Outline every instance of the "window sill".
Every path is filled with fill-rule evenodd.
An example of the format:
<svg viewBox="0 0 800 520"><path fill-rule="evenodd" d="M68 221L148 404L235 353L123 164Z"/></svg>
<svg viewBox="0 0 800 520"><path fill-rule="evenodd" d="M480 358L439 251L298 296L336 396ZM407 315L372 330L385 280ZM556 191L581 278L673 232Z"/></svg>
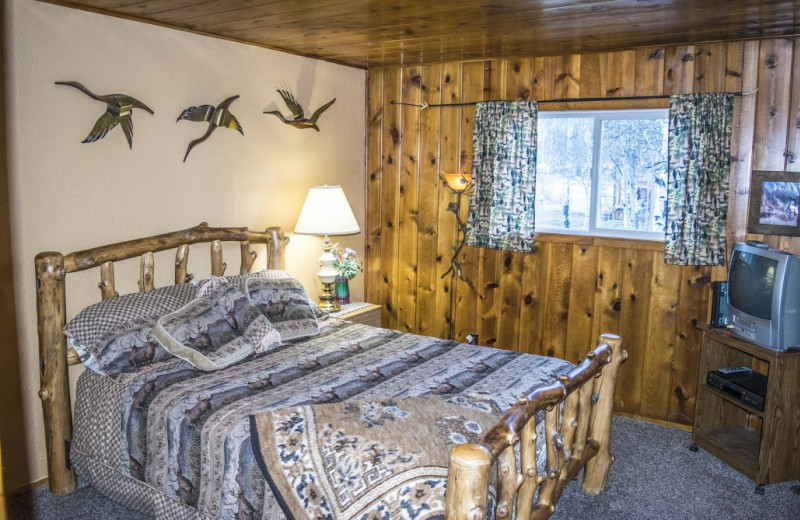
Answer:
<svg viewBox="0 0 800 520"><path fill-rule="evenodd" d="M559 243L587 246L613 247L625 249L636 249L641 250L660 251L664 251L664 242L660 241L611 237L588 235L582 235L542 232L536 232L534 242Z"/></svg>

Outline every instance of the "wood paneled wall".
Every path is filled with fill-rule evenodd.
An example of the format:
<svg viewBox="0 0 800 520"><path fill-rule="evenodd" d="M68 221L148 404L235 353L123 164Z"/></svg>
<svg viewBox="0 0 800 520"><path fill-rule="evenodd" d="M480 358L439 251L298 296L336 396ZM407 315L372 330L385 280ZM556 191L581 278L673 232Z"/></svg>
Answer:
<svg viewBox="0 0 800 520"><path fill-rule="evenodd" d="M467 333L477 333L483 345L579 360L602 332L620 333L630 357L620 373L616 410L657 420L688 424L693 417L698 371L699 337L694 324L707 322L711 279L725 279L724 268L665 266L662 243L537 233L535 251L528 254L464 248L460 260L469 285L440 278L448 268L457 229L453 214L445 210L455 196L438 180L439 171L470 171L474 106L419 109L394 105L391 101L442 103L496 99L545 99L604 97L610 101L590 106L584 103L564 104L563 108L627 107L631 102L613 101L614 97L721 91L758 93L736 99L728 243L757 237L800 254L798 238L746 236L747 205L751 169L800 170L800 42L783 39L652 48L597 54L518 58L370 69L368 76L368 119L366 299L382 305L385 327L447 338L450 319L454 320L455 338L463 341ZM455 290L455 310L450 311L450 291Z"/></svg>

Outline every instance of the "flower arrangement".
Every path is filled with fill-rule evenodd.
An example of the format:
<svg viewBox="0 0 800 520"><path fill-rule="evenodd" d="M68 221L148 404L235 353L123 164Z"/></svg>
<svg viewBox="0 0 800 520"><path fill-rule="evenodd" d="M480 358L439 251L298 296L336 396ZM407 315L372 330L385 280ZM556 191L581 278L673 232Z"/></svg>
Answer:
<svg viewBox="0 0 800 520"><path fill-rule="evenodd" d="M339 276L346 278L349 280L355 277L358 273L363 271L363 264L362 260L358 258L356 251L350 248L346 247L343 250L339 248L337 243L333 248L333 253L336 259L334 263L334 266Z"/></svg>

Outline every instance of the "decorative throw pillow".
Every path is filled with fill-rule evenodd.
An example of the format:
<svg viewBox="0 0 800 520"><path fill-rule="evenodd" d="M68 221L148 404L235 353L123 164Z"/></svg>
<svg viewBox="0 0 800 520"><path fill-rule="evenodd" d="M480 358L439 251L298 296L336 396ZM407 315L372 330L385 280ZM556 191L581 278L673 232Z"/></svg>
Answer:
<svg viewBox="0 0 800 520"><path fill-rule="evenodd" d="M280 343L280 335L257 307L252 304L244 293L231 285L225 278L217 277L212 277L208 282L198 288L198 296L214 303L218 311L225 312L226 319L245 339L253 344L255 353L263 353Z"/></svg>
<svg viewBox="0 0 800 520"><path fill-rule="evenodd" d="M271 270L265 269L259 271L237 275L230 275L224 277L228 282L242 292L246 292L245 287L246 280L250 278L263 278L267 279L290 278L291 276L286 270ZM202 281L197 283L198 286Z"/></svg>
<svg viewBox="0 0 800 520"><path fill-rule="evenodd" d="M159 319L152 333L167 351L188 361L201 370L209 371L220 369L242 360L254 353L262 353L280 344L280 335L258 308L251 304L245 295L221 277L212 277L198 288L198 297L182 308Z"/></svg>
<svg viewBox="0 0 800 520"><path fill-rule="evenodd" d="M85 308L66 324L64 333L86 367L114 378L124 373L133 372L143 366L170 358L170 354L150 336L151 329L158 318L187 304L196 297L197 287L187 284L159 288L147 293L133 293L96 303Z"/></svg>
<svg viewBox="0 0 800 520"><path fill-rule="evenodd" d="M246 293L253 304L258 307L269 320L280 334L282 341L297 338L315 335L319 333L319 325L315 312L301 283L296 279L290 277L282 278L254 278L245 280Z"/></svg>
<svg viewBox="0 0 800 520"><path fill-rule="evenodd" d="M326 311L321 308L317 303L309 299L310 304L317 319L320 322L328 320L330 318L330 314Z"/></svg>

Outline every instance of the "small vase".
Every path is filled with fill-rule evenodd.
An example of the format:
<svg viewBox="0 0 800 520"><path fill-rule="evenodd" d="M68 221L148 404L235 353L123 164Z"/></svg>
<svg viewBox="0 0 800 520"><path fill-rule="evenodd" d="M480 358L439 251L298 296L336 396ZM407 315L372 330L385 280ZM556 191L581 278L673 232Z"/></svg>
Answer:
<svg viewBox="0 0 800 520"><path fill-rule="evenodd" d="M348 278L339 276L335 280L335 295L339 304L341 305L350 303L349 284Z"/></svg>

